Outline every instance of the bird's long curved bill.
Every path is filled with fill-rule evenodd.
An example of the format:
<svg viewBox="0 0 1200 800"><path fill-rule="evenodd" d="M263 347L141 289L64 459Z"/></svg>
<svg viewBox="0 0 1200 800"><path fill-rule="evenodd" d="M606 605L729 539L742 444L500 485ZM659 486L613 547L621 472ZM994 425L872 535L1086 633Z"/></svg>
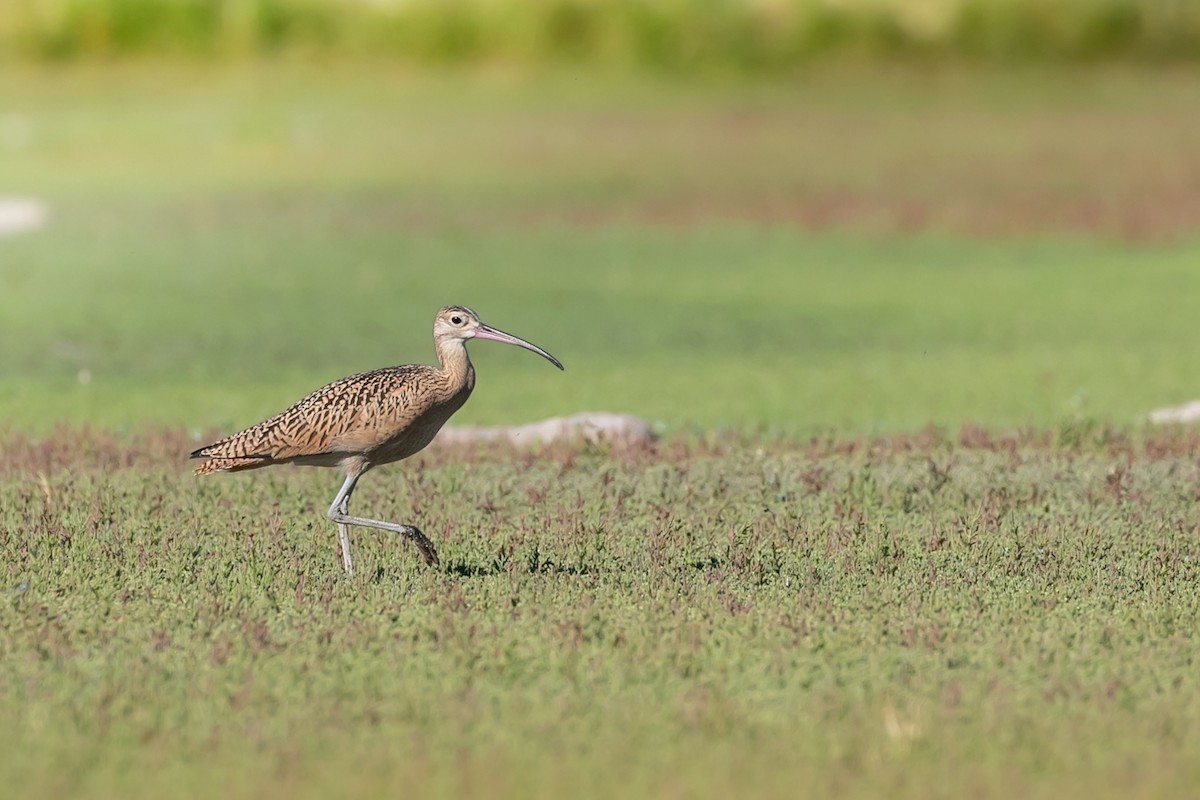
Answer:
<svg viewBox="0 0 1200 800"><path fill-rule="evenodd" d="M561 370L565 369L563 365L554 357L547 352L529 342L512 335L485 325L480 324L475 333L475 338L491 340L518 346L538 354L549 361Z"/></svg>

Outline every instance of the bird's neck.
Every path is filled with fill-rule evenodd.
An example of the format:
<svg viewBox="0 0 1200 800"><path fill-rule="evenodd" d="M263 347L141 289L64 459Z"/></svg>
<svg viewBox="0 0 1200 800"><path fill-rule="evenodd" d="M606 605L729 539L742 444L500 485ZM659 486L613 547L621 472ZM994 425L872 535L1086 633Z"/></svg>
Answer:
<svg viewBox="0 0 1200 800"><path fill-rule="evenodd" d="M451 390L455 392L464 389L470 390L474 384L474 371L464 341L457 339L440 341L435 344L442 372L445 376Z"/></svg>

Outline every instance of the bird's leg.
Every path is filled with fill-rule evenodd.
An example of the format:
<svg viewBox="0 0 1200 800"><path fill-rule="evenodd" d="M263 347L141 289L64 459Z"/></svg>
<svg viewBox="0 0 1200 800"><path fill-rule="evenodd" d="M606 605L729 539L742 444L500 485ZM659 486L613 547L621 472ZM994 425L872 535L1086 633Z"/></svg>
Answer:
<svg viewBox="0 0 1200 800"><path fill-rule="evenodd" d="M359 475L349 475L331 504L327 516L339 526L339 539L343 553L343 561L348 573L352 571L352 566L350 561L348 535L346 526L352 525L375 528L399 534L413 542L420 552L426 564L435 566L439 560L433 545L427 537L415 526L394 523L348 515L348 503Z"/></svg>
<svg viewBox="0 0 1200 800"><path fill-rule="evenodd" d="M348 526L342 523L338 523L339 541L339 546L345 570L348 575L353 575L353 565L350 551L350 547L348 531Z"/></svg>
<svg viewBox="0 0 1200 800"><path fill-rule="evenodd" d="M440 563L432 542L416 527L360 517L345 515L341 515L334 519L340 524L352 525L375 528L399 534L413 542L420 552L426 564L433 566Z"/></svg>
<svg viewBox="0 0 1200 800"><path fill-rule="evenodd" d="M339 535L339 546L345 571L349 575L353 574L353 564L351 555L348 528L348 524L337 520L338 516L345 516L349 500L359 475L355 474L347 477L335 498L328 512L328 516L336 522Z"/></svg>
<svg viewBox="0 0 1200 800"><path fill-rule="evenodd" d="M350 550L348 527L345 523L337 520L337 516L345 516L348 505L348 502L358 478L357 473L348 476L333 501L327 514L328 517L336 522L339 534L339 546L344 567L347 574L353 574L353 565Z"/></svg>

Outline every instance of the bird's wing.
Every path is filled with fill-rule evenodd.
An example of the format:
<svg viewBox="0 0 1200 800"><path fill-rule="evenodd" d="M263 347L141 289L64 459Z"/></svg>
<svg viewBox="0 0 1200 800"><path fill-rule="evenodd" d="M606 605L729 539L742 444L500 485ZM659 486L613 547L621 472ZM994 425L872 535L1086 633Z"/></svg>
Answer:
<svg viewBox="0 0 1200 800"><path fill-rule="evenodd" d="M238 461L236 467L244 469L297 459L368 450L385 440L408 422L406 418L419 416L422 397L436 372L432 367L414 365L386 368L347 377L320 388L283 411L255 425L193 452L190 457Z"/></svg>

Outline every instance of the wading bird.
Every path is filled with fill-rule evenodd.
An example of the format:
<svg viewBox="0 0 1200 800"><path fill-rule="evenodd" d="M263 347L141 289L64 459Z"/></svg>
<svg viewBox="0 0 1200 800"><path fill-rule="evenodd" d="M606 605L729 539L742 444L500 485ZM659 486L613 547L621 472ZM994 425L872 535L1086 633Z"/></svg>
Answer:
<svg viewBox="0 0 1200 800"><path fill-rule="evenodd" d="M564 366L550 354L531 343L483 324L474 312L460 305L440 308L434 320L433 336L440 367L409 365L384 368L343 378L320 388L273 417L191 453L191 458L207 458L194 470L197 475L255 469L285 463L341 468L346 476L326 515L338 525L341 556L347 573L353 573L348 531L350 525L376 528L400 534L416 544L427 565L439 562L433 545L416 526L348 515L348 504L358 479L373 467L407 458L426 447L444 424L467 400L475 385L475 374L465 346L469 339L485 339L516 345L537 353L562 370Z"/></svg>

